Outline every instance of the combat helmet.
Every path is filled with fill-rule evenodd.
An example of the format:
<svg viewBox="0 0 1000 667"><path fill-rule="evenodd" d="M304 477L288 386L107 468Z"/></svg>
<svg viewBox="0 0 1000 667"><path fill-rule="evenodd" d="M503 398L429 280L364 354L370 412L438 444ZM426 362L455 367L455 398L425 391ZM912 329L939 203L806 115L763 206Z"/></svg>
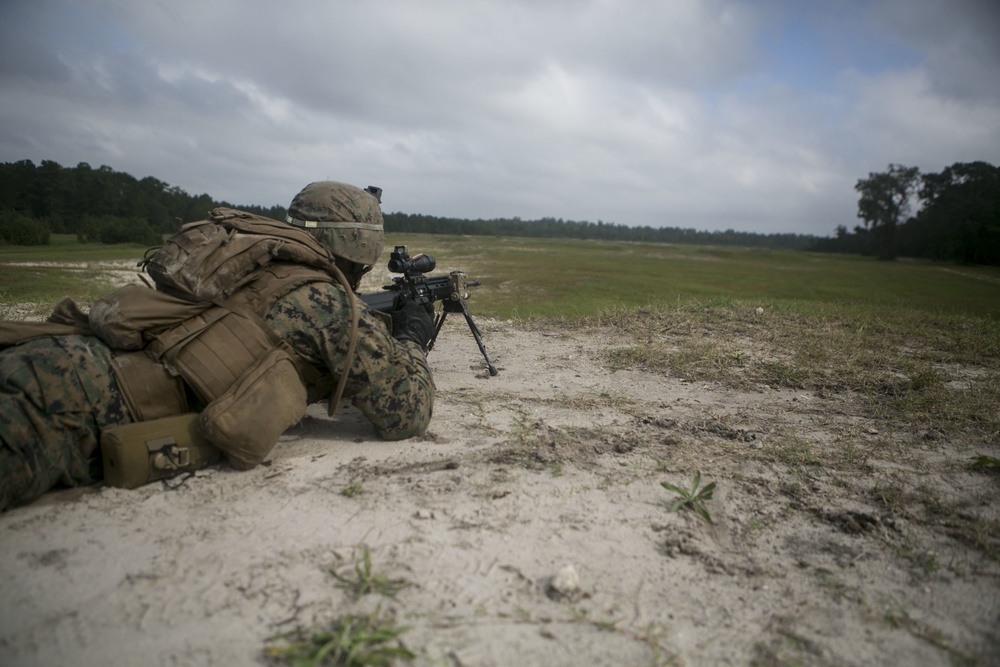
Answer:
<svg viewBox="0 0 1000 667"><path fill-rule="evenodd" d="M332 181L321 181L308 184L292 199L285 222L308 230L334 255L362 265L370 266L377 263L383 248L384 239L383 220L380 208L381 189L373 186L363 189L348 184Z"/></svg>

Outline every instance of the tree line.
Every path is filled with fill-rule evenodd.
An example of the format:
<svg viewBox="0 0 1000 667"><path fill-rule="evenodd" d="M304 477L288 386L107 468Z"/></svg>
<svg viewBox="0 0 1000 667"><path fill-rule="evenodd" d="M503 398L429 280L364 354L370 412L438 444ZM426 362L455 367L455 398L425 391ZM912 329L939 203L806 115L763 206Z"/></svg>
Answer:
<svg viewBox="0 0 1000 667"><path fill-rule="evenodd" d="M50 232L76 234L81 242L159 244L163 235L175 231L178 221L201 220L215 206L229 206L280 220L284 219L287 210L281 206L235 205L214 199L207 194L191 195L151 176L139 179L106 166L95 168L84 162L70 169L50 160L36 165L28 159L0 165L0 244L47 244ZM713 232L679 228L634 227L603 221L594 222L546 218L531 220L509 218L468 220L419 214L384 213L385 227L388 233L429 233L502 236L551 237L606 240L728 245L771 248L807 249L816 242L817 236L796 234L761 234L735 231Z"/></svg>
<svg viewBox="0 0 1000 667"><path fill-rule="evenodd" d="M218 206L231 206L269 217L285 217L285 208L248 205L235 206L223 201L217 201L207 194L191 195L154 177L137 178L106 166L93 168L85 162L70 169L52 161L42 161L37 167L30 159L0 165L0 244L47 245L50 233L75 233L81 242L159 244L164 235L176 230L178 222L204 219L210 210Z"/></svg>
<svg viewBox="0 0 1000 667"><path fill-rule="evenodd" d="M530 237L567 238L617 241L728 245L750 247L796 249L801 250L810 248L817 240L816 236L786 233L763 234L730 230L713 232L671 227L655 228L647 226L637 227L602 221L595 222L558 219L550 217L523 221L520 217L470 220L417 214L383 213L387 232Z"/></svg>
<svg viewBox="0 0 1000 667"><path fill-rule="evenodd" d="M801 234L766 234L732 231L703 231L690 228L633 226L601 221L593 222L550 218L523 220L517 217L473 220L418 214L384 213L386 232L570 238L621 241L703 244L864 254L889 259L901 256L975 264L1000 264L1000 169L985 162L956 163L938 173L921 174L917 168L891 164L885 172L872 173L857 182L859 224L850 232L844 224L837 227L833 238ZM103 165L95 169L85 162L69 169L51 161L22 161L0 164L0 244L33 245L48 243L50 233L74 233L81 242L157 244L181 222L203 219L212 208L226 205L283 221L287 210L283 206L235 205L204 194L192 195L151 176L140 179Z"/></svg>
<svg viewBox="0 0 1000 667"><path fill-rule="evenodd" d="M938 173L921 174L917 168L890 163L886 171L869 173L868 177L857 181L855 189L859 194L857 217L863 222L850 233L844 225L838 226L834 237L818 241L814 250L872 255L885 260L907 257L971 264L1000 265L1000 168L981 161L967 163L955 163Z"/></svg>

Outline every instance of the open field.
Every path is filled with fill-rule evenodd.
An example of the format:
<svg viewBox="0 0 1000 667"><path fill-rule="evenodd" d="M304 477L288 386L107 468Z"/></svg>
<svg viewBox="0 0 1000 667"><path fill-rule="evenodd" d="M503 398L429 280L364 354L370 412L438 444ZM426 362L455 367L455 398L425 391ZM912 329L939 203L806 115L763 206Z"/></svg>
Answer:
<svg viewBox="0 0 1000 667"><path fill-rule="evenodd" d="M1000 270L742 249L416 235L392 241L436 255L440 270L461 269L484 282L469 300L500 374L490 378L462 321L452 321L429 357L438 390L432 429L421 441L379 443L356 411L345 405L332 420L319 405L278 443L266 465L242 474L218 465L188 478L128 491L106 488L61 491L0 518L0 664L269 664L294 651L316 653L323 630L340 629L345 642L360 649L376 643L363 629L383 628L389 646L402 646L418 665L1000 665ZM134 277L134 260L92 256L85 266L23 266L0 247L0 292L6 312L40 313L65 294L82 297ZM687 503L675 487L689 489L697 474L715 492ZM366 278L365 292L388 280L384 270ZM90 264L101 259L118 260L118 273Z"/></svg>
<svg viewBox="0 0 1000 667"><path fill-rule="evenodd" d="M1000 319L1000 268L959 266L910 261L884 263L861 257L739 248L602 242L576 240L409 235L393 237L392 242L407 245L410 253L427 252L438 258L438 271L464 270L485 283L474 296L476 311L487 317L526 319L539 317L592 315L611 307L669 306L690 299L722 303L739 299L769 307L825 310L844 308L865 313L908 311L932 314L963 315ZM140 246L106 246L76 243L73 237L56 235L53 245L46 249L0 246L0 299L5 303L21 302L54 303L67 294L74 296L100 294L124 280L135 280L136 264L146 249ZM362 291L375 291L389 276L382 266L367 277Z"/></svg>

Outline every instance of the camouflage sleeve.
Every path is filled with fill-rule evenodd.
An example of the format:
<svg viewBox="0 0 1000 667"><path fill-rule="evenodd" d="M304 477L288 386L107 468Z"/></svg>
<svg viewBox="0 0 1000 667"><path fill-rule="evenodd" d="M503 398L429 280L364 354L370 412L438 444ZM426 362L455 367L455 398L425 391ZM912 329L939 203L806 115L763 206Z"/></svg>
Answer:
<svg viewBox="0 0 1000 667"><path fill-rule="evenodd" d="M428 426L432 413L434 386L424 353L415 343L397 341L391 337L382 319L359 303L360 315L357 346L344 393L373 425L380 438L398 440L422 434ZM326 283L311 283L292 291L277 301L266 316L269 326L302 357L333 378L335 387L345 365L345 358L350 340L351 310L347 295L336 286Z"/></svg>

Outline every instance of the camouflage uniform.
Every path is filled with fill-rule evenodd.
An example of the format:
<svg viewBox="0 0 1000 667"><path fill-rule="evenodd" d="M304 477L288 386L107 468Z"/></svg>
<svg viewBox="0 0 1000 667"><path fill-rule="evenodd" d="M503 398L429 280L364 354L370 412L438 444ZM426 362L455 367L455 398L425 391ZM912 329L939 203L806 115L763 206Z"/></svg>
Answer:
<svg viewBox="0 0 1000 667"><path fill-rule="evenodd" d="M357 346L345 393L373 425L380 438L397 440L423 434L431 418L434 388L423 350L415 342L394 340L378 316L364 308L360 319ZM327 375L339 376L343 369L350 335L350 306L345 292L328 283L310 283L291 292L277 301L266 317L267 325L292 347L296 353ZM310 387L309 398L315 402L330 390Z"/></svg>
<svg viewBox="0 0 1000 667"><path fill-rule="evenodd" d="M73 486L93 483L102 477L98 440L103 429L132 421L110 367L112 351L97 337L75 335L43 337L0 351L0 509L32 501L57 484ZM364 308L360 317L358 342L344 395L370 420L379 438L397 440L423 434L431 418L434 388L423 350L417 344L392 338L379 316ZM316 282L299 287L276 301L266 316L267 325L318 371L321 379L308 387L311 403L327 397L343 369L350 336L350 304L344 291L333 284Z"/></svg>
<svg viewBox="0 0 1000 667"><path fill-rule="evenodd" d="M90 484L101 478L98 443L101 429L131 421L110 366L111 351L97 337L75 336L38 338L0 352L0 509L32 500L59 483L71 486Z"/></svg>

